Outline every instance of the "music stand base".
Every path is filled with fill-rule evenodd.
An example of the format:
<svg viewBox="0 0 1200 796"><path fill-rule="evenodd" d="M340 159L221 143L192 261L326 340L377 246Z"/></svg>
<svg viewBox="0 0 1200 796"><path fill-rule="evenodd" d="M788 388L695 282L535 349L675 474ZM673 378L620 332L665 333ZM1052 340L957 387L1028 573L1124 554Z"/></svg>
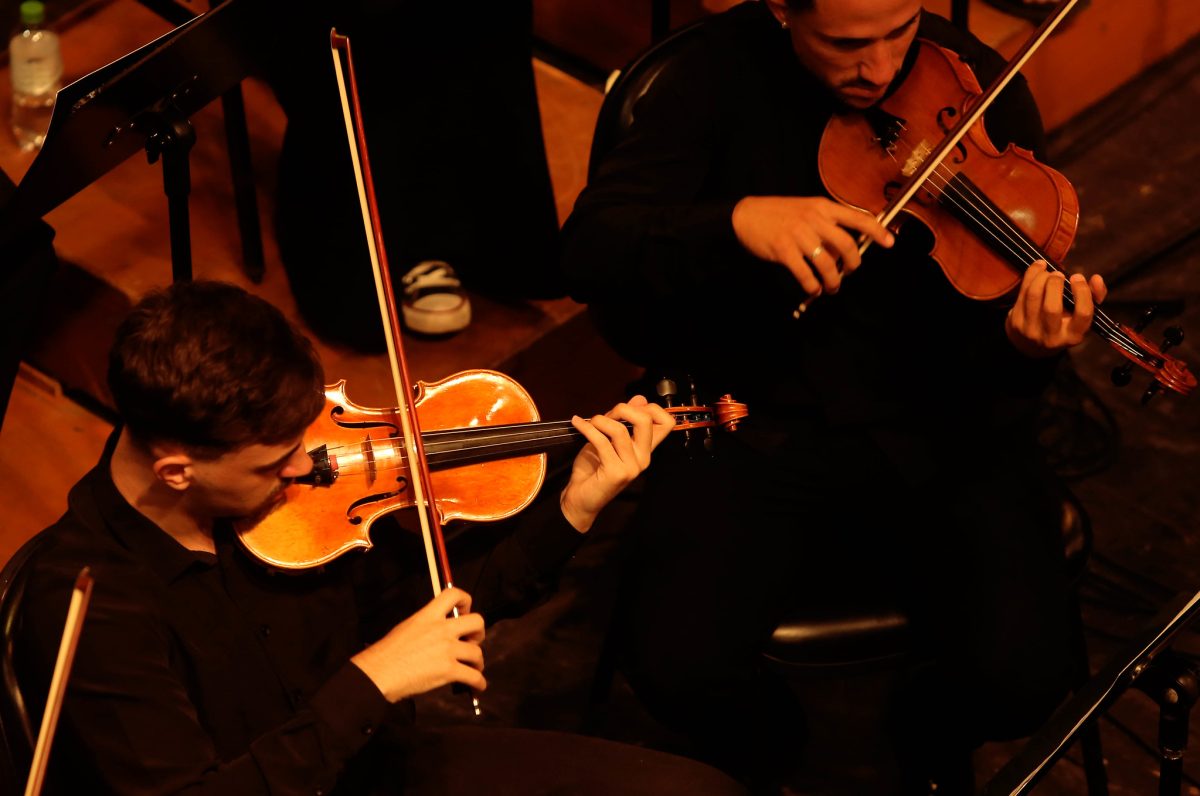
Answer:
<svg viewBox="0 0 1200 796"><path fill-rule="evenodd" d="M1196 664L1171 649L1167 649L1153 661L1133 684L1157 703L1160 709L1158 746L1159 744L1160 775L1159 796L1178 796L1182 793L1183 757L1188 741L1190 713L1200 695L1200 681Z"/></svg>

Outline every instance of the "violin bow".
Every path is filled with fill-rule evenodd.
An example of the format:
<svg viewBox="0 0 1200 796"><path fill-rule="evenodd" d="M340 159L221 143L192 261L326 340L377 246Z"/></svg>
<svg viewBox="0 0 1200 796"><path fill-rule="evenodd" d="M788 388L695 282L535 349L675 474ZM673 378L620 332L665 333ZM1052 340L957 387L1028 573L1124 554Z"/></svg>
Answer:
<svg viewBox="0 0 1200 796"><path fill-rule="evenodd" d="M65 694L66 687L94 584L89 568L85 567L78 575L72 592L62 637L32 761L30 775L24 792L25 796L38 796L42 788L49 758L50 749Z"/></svg>
<svg viewBox="0 0 1200 796"><path fill-rule="evenodd" d="M401 341L402 336L381 229L349 38L332 29L330 35L331 52L354 169L356 184L383 326L406 456L409 463L410 482L420 523L430 578L434 597L453 584L440 516L436 508L433 488L418 419L412 399L414 394ZM482 715L479 700L473 694L472 703L475 715ZM456 606L452 615L459 616Z"/></svg>

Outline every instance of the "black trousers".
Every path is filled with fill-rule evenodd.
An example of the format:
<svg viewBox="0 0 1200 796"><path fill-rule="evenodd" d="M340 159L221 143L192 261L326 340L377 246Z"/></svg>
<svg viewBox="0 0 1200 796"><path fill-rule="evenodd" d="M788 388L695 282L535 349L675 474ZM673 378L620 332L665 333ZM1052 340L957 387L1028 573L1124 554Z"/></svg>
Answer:
<svg viewBox="0 0 1200 796"><path fill-rule="evenodd" d="M361 789L351 780L337 793L369 793L381 796L480 796L660 796L664 794L687 794L691 796L738 796L745 793L739 784L715 769L687 759L634 746L564 733L481 727L458 727L438 729L411 729L378 741L351 776L361 776L372 784Z"/></svg>
<svg viewBox="0 0 1200 796"><path fill-rule="evenodd" d="M1041 723L1065 693L1070 671L1059 498L1030 446L988 445L986 452L967 435L941 445L899 431L824 431L816 424L787 431L752 417L737 433L717 439L716 456L696 459L666 452L657 456L632 532L621 620L625 672L636 693L658 718L693 737L704 758L750 781L771 781L792 765L805 732L791 691L762 665L760 649L791 605L811 609L854 601L868 591L891 596L911 617L921 658L932 662L915 673L898 698L893 722L902 760L969 750L983 740L1025 736Z"/></svg>
<svg viewBox="0 0 1200 796"><path fill-rule="evenodd" d="M412 0L352 0L340 3L288 9L263 58L267 76L289 119L279 166L276 223L281 255L304 320L322 338L367 350L383 350L379 321L362 310L375 302L365 237L329 49L330 25L351 38L384 237L395 283L417 262L432 259L449 261L470 290L502 298L552 298L565 294L558 271L558 222L544 146L532 64L532 3L473 4L468 12L454 4Z"/></svg>

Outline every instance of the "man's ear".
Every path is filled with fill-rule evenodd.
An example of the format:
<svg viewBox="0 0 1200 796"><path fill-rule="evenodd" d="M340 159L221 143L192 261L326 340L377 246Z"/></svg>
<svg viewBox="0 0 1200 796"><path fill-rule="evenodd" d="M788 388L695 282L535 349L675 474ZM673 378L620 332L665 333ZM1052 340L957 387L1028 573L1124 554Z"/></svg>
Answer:
<svg viewBox="0 0 1200 796"><path fill-rule="evenodd" d="M168 449L162 450L156 449L154 453L155 457L152 468L157 479L162 483L172 489L182 492L189 488L193 480L193 460L187 453L177 449Z"/></svg>
<svg viewBox="0 0 1200 796"><path fill-rule="evenodd" d="M765 0L767 6L773 15L783 27L787 27L787 14L788 8L784 0Z"/></svg>

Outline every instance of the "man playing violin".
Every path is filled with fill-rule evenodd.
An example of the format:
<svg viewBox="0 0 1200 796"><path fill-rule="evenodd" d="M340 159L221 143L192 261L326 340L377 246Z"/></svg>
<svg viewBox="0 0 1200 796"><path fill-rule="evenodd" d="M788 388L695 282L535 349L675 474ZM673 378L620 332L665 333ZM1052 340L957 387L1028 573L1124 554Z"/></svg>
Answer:
<svg viewBox="0 0 1200 796"><path fill-rule="evenodd" d="M975 302L955 292L931 258L929 233L910 222L894 235L868 214L829 200L816 163L821 134L834 112L870 111L909 76L918 36L961 54L986 86L1004 67L999 55L912 0L769 0L741 4L691 30L634 108L632 126L598 162L564 229L564 267L576 299L588 302L602 331L617 350L654 373L682 368L717 391L733 391L755 411L734 436L718 440L715 461L689 461L661 452L638 515L624 626L625 672L651 712L691 736L704 757L768 789L785 774L805 733L789 690L765 668L759 652L791 605L835 607L877 592L909 614L920 657L890 712L909 792L970 792L970 750L984 739L1029 734L1064 695L1068 676L1067 607L1060 538L1061 493L1040 459L1034 432L1035 406L1063 351L1081 341L1106 290L1101 278L1071 275L1075 311L1064 310L1064 276L1035 263L1006 302ZM1040 154L1045 140L1034 101L1020 77L985 115L987 130L1001 151L1011 142ZM876 244L861 259L858 237Z"/></svg>
<svg viewBox="0 0 1200 796"><path fill-rule="evenodd" d="M272 306L231 285L198 282L173 285L142 300L120 328L110 359L109 382L123 423L109 440L100 463L71 490L67 514L45 532L32 563L16 647L27 698L46 694L71 584L81 566L90 566L96 583L59 726L49 780L51 792L129 794L662 792L668 783L683 782L690 792L740 793L722 774L691 761L563 734L475 728L429 731L414 727L412 697L450 683L484 692L484 625L527 607L543 593L605 505L645 467L674 420L639 396L603 415L572 422L588 441L559 500L540 505L473 571L459 571L461 588L449 588L430 601L419 541L385 522L370 553L344 556L320 570L275 575L238 546L229 519L257 515L314 465L304 445L305 430L324 407L322 368L310 344Z"/></svg>

